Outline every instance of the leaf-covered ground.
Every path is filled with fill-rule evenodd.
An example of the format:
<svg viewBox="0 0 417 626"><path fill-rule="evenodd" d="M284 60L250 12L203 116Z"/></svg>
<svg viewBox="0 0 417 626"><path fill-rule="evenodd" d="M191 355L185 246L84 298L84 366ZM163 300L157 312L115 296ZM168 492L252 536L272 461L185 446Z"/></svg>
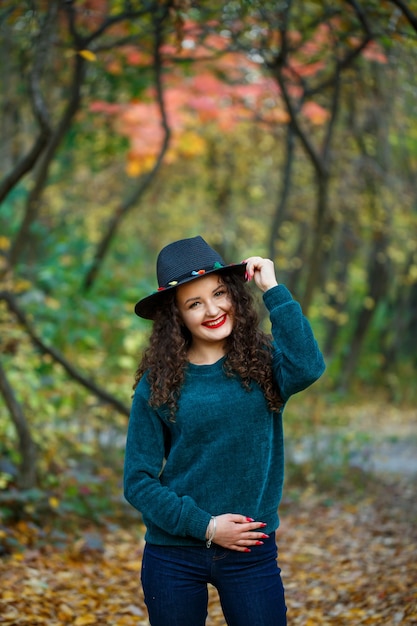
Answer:
<svg viewBox="0 0 417 626"><path fill-rule="evenodd" d="M282 524L277 536L287 597L289 626L339 626L369 624L388 626L417 624L417 536L415 491L412 480L397 481L391 480L390 484L375 484L364 500L352 502L326 502L308 491L282 509ZM132 626L148 624L139 584L142 544L140 527L135 526L128 530L115 527L102 530L93 528L71 541L63 537L60 545L59 536L41 536L39 529L25 522L12 529L16 539L27 546L27 550L12 553L0 561L0 623L4 626L45 624L49 626L82 625ZM211 589L207 626L224 625L215 590Z"/></svg>

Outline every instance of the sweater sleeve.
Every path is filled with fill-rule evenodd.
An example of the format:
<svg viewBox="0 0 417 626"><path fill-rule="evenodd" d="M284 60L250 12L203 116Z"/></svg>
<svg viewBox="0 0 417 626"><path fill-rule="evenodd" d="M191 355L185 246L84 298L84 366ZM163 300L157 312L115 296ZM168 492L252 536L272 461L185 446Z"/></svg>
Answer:
<svg viewBox="0 0 417 626"><path fill-rule="evenodd" d="M275 350L273 365L276 379L278 383L282 399L286 402L290 396L306 388L317 380L325 370L325 365L323 357L319 349L309 322L302 312L300 304L292 298L291 294L285 286L281 284L270 289L263 294L263 300L270 314Z"/></svg>
<svg viewBox="0 0 417 626"><path fill-rule="evenodd" d="M210 514L200 509L190 497L185 495L181 497L167 487L162 485L160 480L164 459L164 427L163 422L148 403L149 392L146 380L142 379L136 388L129 421L126 444L124 470L124 495L128 502L135 508L142 513L147 523L151 522L168 533L177 536L191 536L201 540L205 540L205 534L210 518Z"/></svg>

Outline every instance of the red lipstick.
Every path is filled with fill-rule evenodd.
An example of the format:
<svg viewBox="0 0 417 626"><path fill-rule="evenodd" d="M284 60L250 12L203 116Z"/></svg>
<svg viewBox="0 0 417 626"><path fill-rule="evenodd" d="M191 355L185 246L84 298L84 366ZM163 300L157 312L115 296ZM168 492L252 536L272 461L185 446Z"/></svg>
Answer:
<svg viewBox="0 0 417 626"><path fill-rule="evenodd" d="M216 329L222 326L226 321L227 315L225 314L219 318L215 320L205 321L202 325L207 328L212 329Z"/></svg>

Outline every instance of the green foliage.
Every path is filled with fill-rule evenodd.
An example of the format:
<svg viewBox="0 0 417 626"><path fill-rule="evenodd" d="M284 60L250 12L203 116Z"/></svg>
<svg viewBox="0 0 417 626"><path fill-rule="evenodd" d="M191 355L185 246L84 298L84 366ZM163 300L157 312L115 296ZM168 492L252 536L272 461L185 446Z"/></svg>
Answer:
<svg viewBox="0 0 417 626"><path fill-rule="evenodd" d="M92 447L85 447L82 455L82 446L78 445L72 456L65 456L65 446L55 441L53 445L58 445L62 461L51 459L47 472L43 467L39 488L26 490L17 490L11 482L8 487L3 483L0 492L0 524L8 524L31 520L39 526L52 525L65 531L86 526L92 523L101 524L127 521L132 514L132 510L122 499L120 492L120 479L123 460L122 448L112 451L111 457L112 461L111 465L106 465L106 452L101 450L100 456Z"/></svg>

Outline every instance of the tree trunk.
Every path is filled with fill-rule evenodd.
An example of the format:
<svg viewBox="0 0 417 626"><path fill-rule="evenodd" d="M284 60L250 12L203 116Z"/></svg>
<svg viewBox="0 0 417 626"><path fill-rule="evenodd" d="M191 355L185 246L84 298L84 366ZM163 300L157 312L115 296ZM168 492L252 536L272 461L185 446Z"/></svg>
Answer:
<svg viewBox="0 0 417 626"><path fill-rule="evenodd" d="M26 248L30 240L30 230L38 215L43 192L49 174L49 170L58 149L71 125L72 120L79 107L81 99L81 87L83 83L85 70L85 61L80 55L76 55L74 62L74 68L71 89L71 95L63 115L59 123L52 133L38 168L35 183L29 194L24 217L10 251L9 259L11 266L14 266L18 261L22 253Z"/></svg>
<svg viewBox="0 0 417 626"><path fill-rule="evenodd" d="M343 312L346 306L348 275L349 265L354 253L356 246L355 238L351 226L347 223L343 223L341 228L340 239L334 247L335 252L335 256L331 261L330 265L336 269L331 279L335 284L337 291L330 294L327 304L334 312L334 317L328 320L326 327L326 336L323 349L324 353L327 357L332 357L335 351L336 343L340 328L340 324L338 320L339 315Z"/></svg>
<svg viewBox="0 0 417 626"><path fill-rule="evenodd" d="M18 402L15 396L12 388L7 378L5 371L0 362L0 391L3 397L15 427L19 443L19 450L21 458L19 473L18 486L22 489L28 489L34 487L36 483L36 448L33 440L31 436L30 429L21 406Z"/></svg>
<svg viewBox="0 0 417 626"><path fill-rule="evenodd" d="M368 292L367 303L363 305L358 315L355 327L350 344L350 349L346 359L342 374L341 389L346 390L348 389L355 373L363 344L370 325L376 310L379 303L387 293L389 284L389 271L387 259L388 236L378 231L374 233L374 240L368 263Z"/></svg>
<svg viewBox="0 0 417 626"><path fill-rule="evenodd" d="M309 238L310 224L304 221L299 224L298 244L292 259L292 266L288 273L287 284L289 290L295 294L302 294L301 286L303 265L305 264L307 256L307 249ZM296 296L299 300L299 295Z"/></svg>
<svg viewBox="0 0 417 626"><path fill-rule="evenodd" d="M275 259L277 252L277 242L279 239L279 231L286 217L286 204L291 190L292 172L294 161L295 135L293 126L290 122L287 127L285 164L282 176L280 195L275 212L272 219L270 231L269 250L270 259Z"/></svg>
<svg viewBox="0 0 417 626"><path fill-rule="evenodd" d="M313 235L312 248L307 263L308 271L305 288L301 303L304 312L307 316L308 311L313 299L314 292L318 283L321 270L321 263L323 255L323 242L325 234L330 234L332 222L327 219L328 205L328 176L316 171L318 190L317 197L316 218Z"/></svg>
<svg viewBox="0 0 417 626"><path fill-rule="evenodd" d="M384 362L383 369L385 373L391 372L396 370L396 366L402 356L417 361L416 345L417 329L417 282L408 287L402 284L397 287L392 298L391 306L387 315L387 324L381 332L381 342L383 346ZM410 258L408 266L412 263L412 258Z"/></svg>

